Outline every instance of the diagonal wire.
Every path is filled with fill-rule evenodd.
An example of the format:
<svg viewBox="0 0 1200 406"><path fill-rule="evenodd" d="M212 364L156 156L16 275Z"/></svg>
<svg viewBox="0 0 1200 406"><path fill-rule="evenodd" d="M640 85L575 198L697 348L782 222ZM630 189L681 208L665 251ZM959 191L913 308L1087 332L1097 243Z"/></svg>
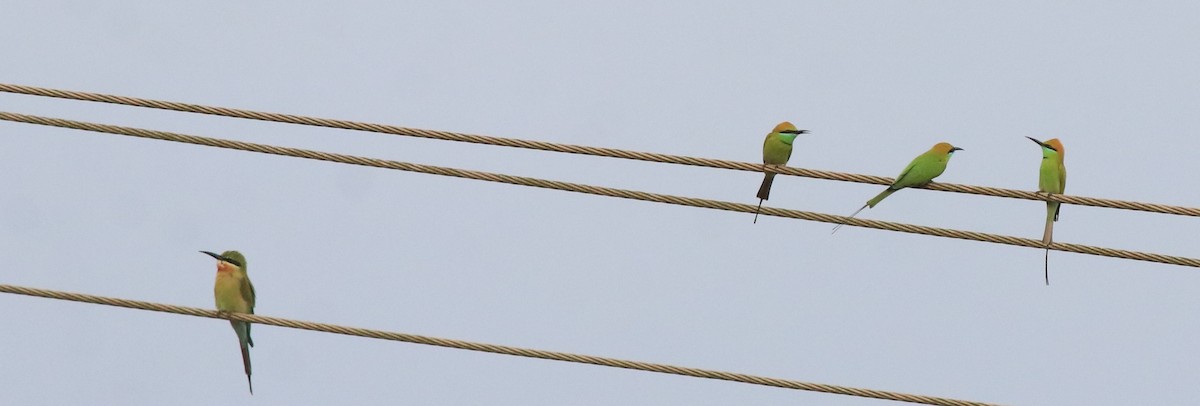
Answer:
<svg viewBox="0 0 1200 406"><path fill-rule="evenodd" d="M0 120L19 122L207 146L349 164L455 177L574 192L703 208L749 213L757 211L754 205L621 189L502 174L379 159L318 151L182 134L144 129L4 112L0 112ZM1061 251L1195 267L1200 267L1200 259L1068 243L1054 242L1047 246L1039 240L994 234L863 219L805 211L767 207L761 207L761 214L782 217L910 233Z"/></svg>
<svg viewBox="0 0 1200 406"><path fill-rule="evenodd" d="M567 144L402 127L398 126L219 107L95 93L64 90L0 83L0 92L97 102L283 123L353 130L443 140L626 159L654 162L756 172L764 171L763 164L725 160ZM1054 201L1071 204L1200 217L1200 208L1068 195L1051 195L1030 191L980 186L945 183L931 183L920 188L941 191L1041 201ZM890 185L895 178L790 167L773 167L766 170L781 174L829 180L884 185Z"/></svg>
<svg viewBox="0 0 1200 406"><path fill-rule="evenodd" d="M241 313L228 313L205 309L125 299L0 284L0 292L46 298L210 318L232 320L297 329L412 343L483 352L585 364L728 381L791 389L933 405L960 406L990 405L986 403L885 391L806 382L711 370L562 352L532 349L466 341L320 323Z"/></svg>

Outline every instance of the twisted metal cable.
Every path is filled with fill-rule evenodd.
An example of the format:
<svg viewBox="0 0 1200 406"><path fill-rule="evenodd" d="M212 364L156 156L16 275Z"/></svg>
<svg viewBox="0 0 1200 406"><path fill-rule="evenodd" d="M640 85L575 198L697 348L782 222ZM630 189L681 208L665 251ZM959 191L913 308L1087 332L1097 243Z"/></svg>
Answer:
<svg viewBox="0 0 1200 406"><path fill-rule="evenodd" d="M435 346L483 352L577 363L736 382L783 388L933 405L960 406L990 405L986 403L885 391L806 382L711 370L552 351L522 348L352 327L249 314L220 312L213 310L117 298L8 285L0 285L0 292L46 298L218 319L234 320L266 325Z"/></svg>
<svg viewBox="0 0 1200 406"><path fill-rule="evenodd" d="M713 159L577 145L410 128L397 126L256 111L84 92L73 91L0 83L0 92L97 102L264 121L353 130L443 140L626 159L654 162L756 172L765 171L762 164L727 160ZM946 183L932 183L918 188L941 191L1030 200L1049 201L1080 205L1200 217L1200 208L1057 194L1049 195L1032 191ZM781 174L829 180L884 185L891 185L895 178L790 167L772 167L765 170Z"/></svg>
<svg viewBox="0 0 1200 406"><path fill-rule="evenodd" d="M713 209L749 213L757 211L755 205L621 189L494 173L379 159L286 147L196 136L160 131L29 115L0 111L0 120L58 127L254 152L284 156L479 180L629 199ZM978 232L949 229L857 218L773 207L761 207L761 214L765 215L910 233L1036 248L1046 248L1040 240ZM1200 267L1200 259L1068 243L1054 242L1047 248L1060 251L1194 267Z"/></svg>

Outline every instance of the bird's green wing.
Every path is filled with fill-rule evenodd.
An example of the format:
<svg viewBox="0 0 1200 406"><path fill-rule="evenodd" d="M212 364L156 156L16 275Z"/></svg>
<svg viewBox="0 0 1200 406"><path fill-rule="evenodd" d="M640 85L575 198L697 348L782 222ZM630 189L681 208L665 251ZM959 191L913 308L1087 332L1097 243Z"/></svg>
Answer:
<svg viewBox="0 0 1200 406"><path fill-rule="evenodd" d="M249 307L249 313L254 314L256 295L254 287L248 278L243 278L243 282L240 289L241 296L245 300ZM250 334L252 323L245 323L246 335L247 343L252 347L253 345L253 341Z"/></svg>
<svg viewBox="0 0 1200 406"><path fill-rule="evenodd" d="M1059 190L1060 194L1065 192L1065 186L1067 174L1066 171L1065 166L1059 165ZM1061 211L1061 205L1058 205L1055 212L1054 219L1057 222Z"/></svg>
<svg viewBox="0 0 1200 406"><path fill-rule="evenodd" d="M252 284L248 278L245 278L240 288L240 292L243 299L249 304L250 314L254 314L254 311L256 295L254 288Z"/></svg>
<svg viewBox="0 0 1200 406"><path fill-rule="evenodd" d="M902 182L905 182L910 173L920 160L920 156L911 162L904 169L895 179L889 189L897 189L909 186L903 185Z"/></svg>
<svg viewBox="0 0 1200 406"><path fill-rule="evenodd" d="M784 165L789 161L793 147L783 142L777 133L773 133L768 135L764 142L763 162L767 164L778 165Z"/></svg>
<svg viewBox="0 0 1200 406"><path fill-rule="evenodd" d="M1066 171L1065 166L1060 166L1059 175L1059 182L1060 188L1058 189L1062 192L1059 193L1065 193L1065 186L1067 175Z"/></svg>
<svg viewBox="0 0 1200 406"><path fill-rule="evenodd" d="M943 173L946 167L946 163L939 155L927 153L917 157L903 176L897 179L893 186L904 187L914 187L924 185Z"/></svg>

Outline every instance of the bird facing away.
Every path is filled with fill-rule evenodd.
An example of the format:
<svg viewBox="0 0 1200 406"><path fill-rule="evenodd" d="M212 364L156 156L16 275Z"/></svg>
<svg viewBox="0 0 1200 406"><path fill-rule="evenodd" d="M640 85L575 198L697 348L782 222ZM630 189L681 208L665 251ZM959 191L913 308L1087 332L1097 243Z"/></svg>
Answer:
<svg viewBox="0 0 1200 406"><path fill-rule="evenodd" d="M793 143L797 136L809 132L805 130L799 130L791 123L786 121L780 123L766 136L763 147L764 179L757 194L760 201L755 214L754 222L755 224L763 201L768 200L773 181L776 174L766 171L766 166L784 166L790 158L793 148Z"/></svg>
<svg viewBox="0 0 1200 406"><path fill-rule="evenodd" d="M1065 151L1061 142L1056 138L1043 142L1031 137L1025 137L1036 143L1041 147L1043 159L1040 166L1039 185L1039 191L1048 194L1064 194L1067 174L1064 163ZM1058 220L1060 209L1060 203L1047 201L1047 213L1043 238L1042 242L1045 246L1044 264L1045 282L1048 286L1048 256L1049 246L1052 242L1053 224Z"/></svg>
<svg viewBox="0 0 1200 406"><path fill-rule="evenodd" d="M255 300L256 294L246 271L246 259L239 251L224 251L221 255L206 251L200 251L218 260L214 291L215 303L218 310L222 312L229 312L254 314ZM238 339L244 366L251 394L253 394L249 348L254 345L250 334L251 324L239 321L230 321Z"/></svg>
<svg viewBox="0 0 1200 406"><path fill-rule="evenodd" d="M852 218L864 209L869 207L873 208L882 200L899 190L909 187L919 187L927 184L943 173L954 152L962 149L945 142L941 142L934 145L931 149L915 158L900 174L888 188L870 200L862 207L848 217ZM837 231L844 223L834 226L833 232Z"/></svg>

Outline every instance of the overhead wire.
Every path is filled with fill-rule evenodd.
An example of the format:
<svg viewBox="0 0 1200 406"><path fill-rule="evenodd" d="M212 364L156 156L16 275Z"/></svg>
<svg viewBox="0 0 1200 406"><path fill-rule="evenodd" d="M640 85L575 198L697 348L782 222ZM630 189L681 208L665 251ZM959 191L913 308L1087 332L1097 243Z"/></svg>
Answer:
<svg viewBox="0 0 1200 406"><path fill-rule="evenodd" d="M329 324L251 314L222 312L214 310L110 297L0 284L0 292L14 294L192 316L248 322L257 324L434 346L499 354L602 366L735 382L790 389L905 402L932 405L955 406L987 406L987 403L860 388L814 383L706 369L695 368L554 351L541 350L475 342Z"/></svg>
<svg viewBox="0 0 1200 406"><path fill-rule="evenodd" d="M463 142L664 163L756 172L768 171L780 174L839 181L886 185L891 184L893 178L790 167L767 167L753 163L478 135L237 109L0 83L0 92L99 102L221 116ZM723 380L786 388L936 405L981 405L985 403L768 378L749 375L565 353L526 349L253 315L221 313L217 311L7 285L0 285L0 292L222 319L244 321L277 326L479 351ZM752 205L611 188L517 176L377 159L292 148L5 112L0 112L0 120L51 126L326 161L488 181L695 207L751 213L756 210ZM932 182L923 189L991 196L1200 217L1200 208L1068 195L1049 195L1036 192L1000 188ZM1040 240L864 219L778 208L764 207L761 212L766 215L944 237L1036 248L1046 247ZM1194 267L1200 267L1200 259L1056 242L1048 247L1053 250Z"/></svg>
<svg viewBox="0 0 1200 406"><path fill-rule="evenodd" d="M372 158L350 155L190 135L145 129L5 112L0 112L0 120L58 127L143 138L301 158L495 182L621 198L737 212L752 213L756 211L756 205L613 188L527 177ZM1193 267L1200 267L1200 259L1060 242L1054 242L1047 246L1041 240L994 234L863 219L821 213L762 206L760 214L765 215L909 233L1052 250Z"/></svg>
<svg viewBox="0 0 1200 406"><path fill-rule="evenodd" d="M578 145L411 128L398 126L257 111L103 94L0 83L0 92L105 103L273 122L352 130L423 138L616 158L663 163L755 172L767 171L787 175L829 180L884 185L890 185L895 178L790 167L765 167L760 163L754 163ZM935 182L918 188L932 190L1028 200L1051 201L1078 205L1200 217L1200 208L1162 204L1058 194L1048 194L1030 191L991 187Z"/></svg>

